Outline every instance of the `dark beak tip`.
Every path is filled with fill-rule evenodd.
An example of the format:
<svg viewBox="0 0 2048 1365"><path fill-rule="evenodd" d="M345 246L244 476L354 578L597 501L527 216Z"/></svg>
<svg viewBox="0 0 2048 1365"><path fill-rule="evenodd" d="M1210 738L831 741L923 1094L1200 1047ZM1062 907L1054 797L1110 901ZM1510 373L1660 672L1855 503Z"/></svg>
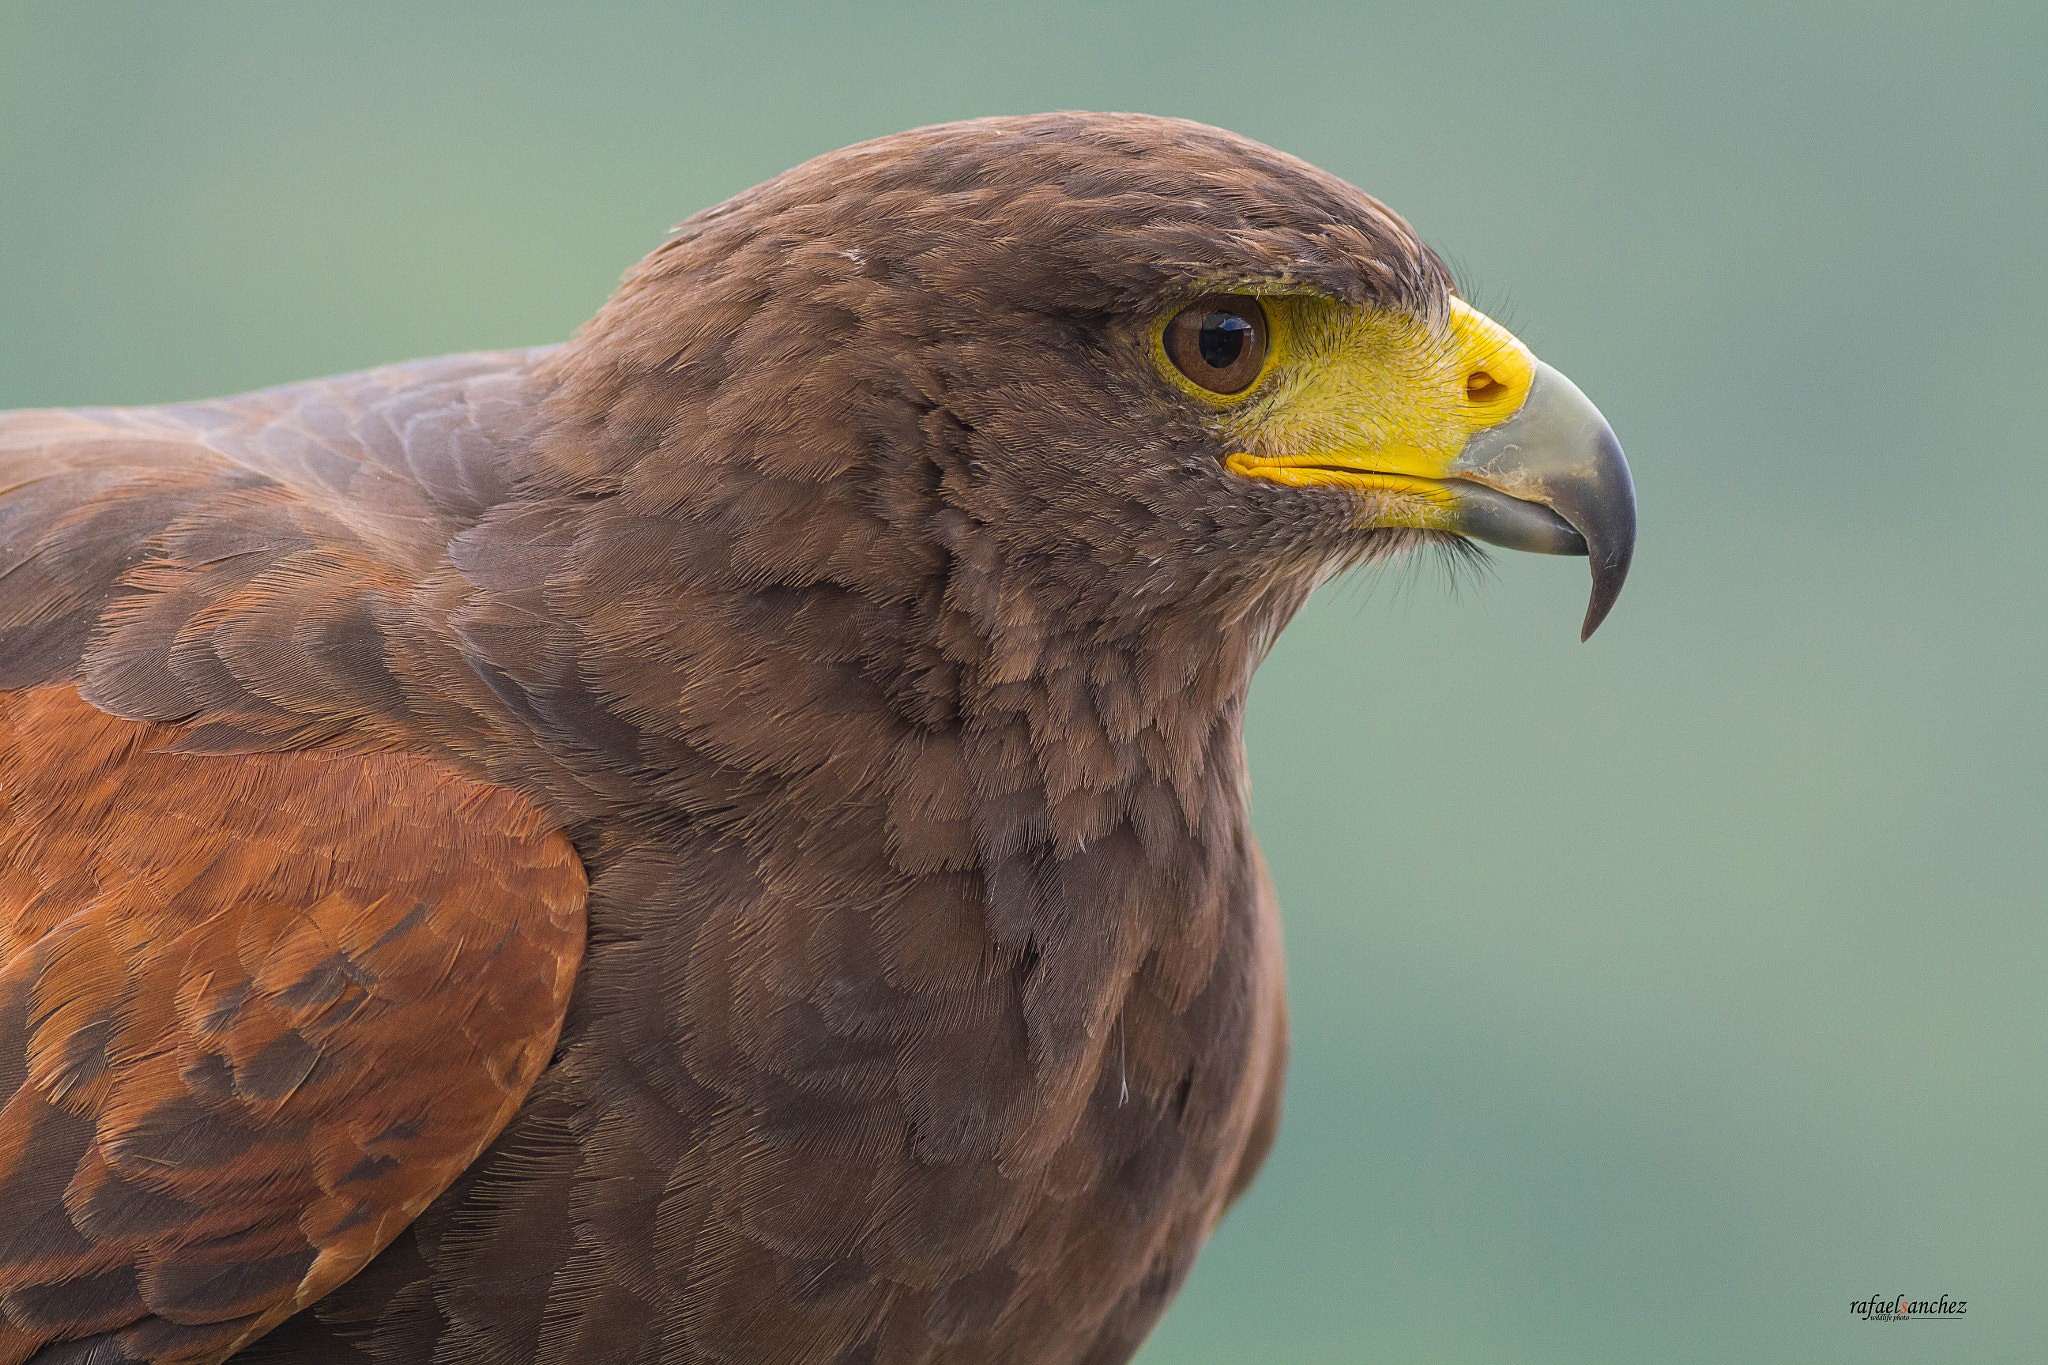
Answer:
<svg viewBox="0 0 2048 1365"><path fill-rule="evenodd" d="M1578 508L1574 524L1588 542L1593 584L1580 638L1583 644L1605 620L1619 596L1631 567L1636 533L1637 513L1632 475L1617 439L1604 423L1600 438L1600 491L1587 507Z"/></svg>
<svg viewBox="0 0 2048 1365"><path fill-rule="evenodd" d="M1619 595L1626 569L1625 564L1620 571L1603 575L1596 568L1594 585L1582 626L1581 643L1586 642L1607 617Z"/></svg>
<svg viewBox="0 0 2048 1365"><path fill-rule="evenodd" d="M1590 556L1593 582L1587 610L1582 626L1581 643L1586 642L1606 618L1620 595L1631 566L1633 549L1633 515L1627 518L1628 536L1616 547ZM1632 503L1628 511L1633 513Z"/></svg>

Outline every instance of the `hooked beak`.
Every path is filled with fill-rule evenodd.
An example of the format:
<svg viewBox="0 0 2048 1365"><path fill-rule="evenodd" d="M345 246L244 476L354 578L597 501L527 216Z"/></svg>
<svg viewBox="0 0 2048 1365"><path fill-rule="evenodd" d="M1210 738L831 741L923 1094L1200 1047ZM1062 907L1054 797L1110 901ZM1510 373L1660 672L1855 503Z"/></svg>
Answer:
<svg viewBox="0 0 2048 1365"><path fill-rule="evenodd" d="M1447 469L1442 487L1452 500L1450 529L1503 547L1540 553L1589 556L1593 583L1581 638L1586 640L1606 617L1621 590L1632 560L1636 526L1636 508L1631 472L1609 423L1569 378L1537 360L1527 396L1512 417L1472 434Z"/></svg>

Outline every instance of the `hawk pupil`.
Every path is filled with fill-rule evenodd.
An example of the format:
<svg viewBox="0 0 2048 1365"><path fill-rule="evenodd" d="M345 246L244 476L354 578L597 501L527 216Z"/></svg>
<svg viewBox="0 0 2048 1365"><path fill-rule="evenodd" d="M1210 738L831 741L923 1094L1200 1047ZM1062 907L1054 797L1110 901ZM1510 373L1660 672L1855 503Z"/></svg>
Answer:
<svg viewBox="0 0 2048 1365"><path fill-rule="evenodd" d="M1198 349L1204 363L1216 369L1227 369L1239 358L1253 330L1252 324L1246 319L1234 313L1219 311L1208 314L1203 320L1198 335Z"/></svg>

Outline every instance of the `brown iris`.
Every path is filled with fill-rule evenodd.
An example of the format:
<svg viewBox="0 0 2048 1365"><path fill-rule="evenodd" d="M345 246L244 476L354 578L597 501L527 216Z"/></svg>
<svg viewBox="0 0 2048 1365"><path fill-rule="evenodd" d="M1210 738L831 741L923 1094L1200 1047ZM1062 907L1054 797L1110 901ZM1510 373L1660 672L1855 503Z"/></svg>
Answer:
<svg viewBox="0 0 2048 1365"><path fill-rule="evenodd" d="M1242 295L1214 295L1199 300L1180 311L1167 325L1163 340L1168 357L1185 376L1203 388L1218 394L1235 394L1249 387L1262 371L1267 351L1267 324L1264 310L1255 298Z"/></svg>

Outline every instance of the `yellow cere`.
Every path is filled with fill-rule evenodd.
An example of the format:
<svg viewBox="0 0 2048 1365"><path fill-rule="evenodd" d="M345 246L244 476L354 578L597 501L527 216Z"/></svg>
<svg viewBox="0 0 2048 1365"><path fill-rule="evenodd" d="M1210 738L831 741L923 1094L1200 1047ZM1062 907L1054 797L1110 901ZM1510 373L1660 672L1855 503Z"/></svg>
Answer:
<svg viewBox="0 0 2048 1365"><path fill-rule="evenodd" d="M1386 494L1361 514L1374 525L1447 528L1452 495L1432 481L1446 478L1470 435L1508 419L1520 408L1534 377L1533 356L1507 329L1457 299L1437 318L1350 306L1310 295L1261 296L1269 326L1266 370L1244 394L1214 395L1180 376L1160 351L1162 366L1183 388L1219 410L1223 430L1243 446L1226 461L1237 473L1292 485L1332 484Z"/></svg>

